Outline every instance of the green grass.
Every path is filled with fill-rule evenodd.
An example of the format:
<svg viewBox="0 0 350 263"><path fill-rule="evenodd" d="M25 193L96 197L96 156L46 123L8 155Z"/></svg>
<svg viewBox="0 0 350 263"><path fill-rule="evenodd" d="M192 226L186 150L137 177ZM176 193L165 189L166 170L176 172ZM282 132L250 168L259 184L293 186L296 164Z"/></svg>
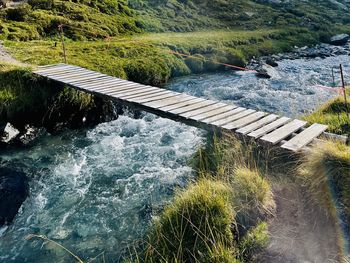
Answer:
<svg viewBox="0 0 350 263"><path fill-rule="evenodd" d="M319 123L323 124L328 125L328 131L334 133L343 135L350 134L350 100L346 104L343 96L334 99L322 106L310 115L304 117L305 120L311 123ZM348 98L350 94L350 90L347 90ZM349 114L347 113L349 110Z"/></svg>
<svg viewBox="0 0 350 263"><path fill-rule="evenodd" d="M315 35L308 31L291 29L242 31L219 31L184 33L172 33L146 34L116 38L105 41L66 41L68 63L81 66L115 76L153 85L159 86L167 82L169 78L186 74L218 70L223 68L212 63L203 61L203 59L238 65L244 65L247 60L253 56L257 56L286 51L295 45L301 45L315 42ZM57 47L54 40L42 40L40 41L22 42L6 41L5 45L14 56L21 61L35 65L50 64L62 62L62 49L59 41ZM199 59L193 63L191 59L184 59L171 53L173 51L196 55Z"/></svg>

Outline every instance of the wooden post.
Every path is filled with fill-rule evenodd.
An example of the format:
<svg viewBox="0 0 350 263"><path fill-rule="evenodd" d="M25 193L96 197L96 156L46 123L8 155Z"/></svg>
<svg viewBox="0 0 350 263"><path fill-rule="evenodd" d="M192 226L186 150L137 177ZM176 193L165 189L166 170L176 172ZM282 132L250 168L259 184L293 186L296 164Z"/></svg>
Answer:
<svg viewBox="0 0 350 263"><path fill-rule="evenodd" d="M62 41L63 54L64 58L64 62L67 64L66 50L65 46L64 37L63 25L61 23L58 27L60 33L61 43Z"/></svg>
<svg viewBox="0 0 350 263"><path fill-rule="evenodd" d="M342 64L340 64L340 68L341 78L343 91L345 103L346 105L347 116L349 119L349 109L347 101L347 97L345 83L343 69Z"/></svg>

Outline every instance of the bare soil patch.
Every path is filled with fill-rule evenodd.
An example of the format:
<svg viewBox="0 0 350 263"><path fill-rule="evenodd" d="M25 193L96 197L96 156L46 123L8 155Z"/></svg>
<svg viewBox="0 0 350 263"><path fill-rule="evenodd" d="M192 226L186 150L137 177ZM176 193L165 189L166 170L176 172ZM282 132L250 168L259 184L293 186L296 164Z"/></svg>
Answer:
<svg viewBox="0 0 350 263"><path fill-rule="evenodd" d="M314 263L343 262L341 255L341 249L339 244L338 229L333 219L327 216L325 212L312 202L309 194L299 185L293 182L276 182L272 184L274 194L277 207L276 216L269 224L270 240L268 247L257 257L257 262L262 263Z"/></svg>

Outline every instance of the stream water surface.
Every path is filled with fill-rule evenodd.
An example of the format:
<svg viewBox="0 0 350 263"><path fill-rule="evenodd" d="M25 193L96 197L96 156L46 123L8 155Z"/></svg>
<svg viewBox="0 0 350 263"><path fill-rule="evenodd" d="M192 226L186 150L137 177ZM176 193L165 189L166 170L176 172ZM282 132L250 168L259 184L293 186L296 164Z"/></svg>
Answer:
<svg viewBox="0 0 350 263"><path fill-rule="evenodd" d="M0 262L75 262L66 252L51 243L45 244L40 240L25 241L27 234L36 234L45 235L65 246L86 261L99 255L97 262L101 262L103 252L106 262L119 262L122 255L133 247L133 242L143 237L150 225L152 217L172 198L175 188L185 186L194 177L189 161L198 148L206 142L206 135L204 131L145 113L138 120L126 113L117 120L99 125L89 130L76 132L67 132L58 136L44 136L32 148L0 152L0 164L23 170L32 178L30 182L30 195L12 224L8 227L0 228ZM317 87L315 85L331 85L332 79L329 68L341 64L350 65L348 56L338 56L324 59L299 60L285 60L280 62L272 79L257 79L254 74L246 72L230 72L190 76L175 79L168 85L169 89L260 110L279 113L290 116L298 116L311 110L338 94L334 91ZM350 75L350 67L345 67L345 71Z"/></svg>

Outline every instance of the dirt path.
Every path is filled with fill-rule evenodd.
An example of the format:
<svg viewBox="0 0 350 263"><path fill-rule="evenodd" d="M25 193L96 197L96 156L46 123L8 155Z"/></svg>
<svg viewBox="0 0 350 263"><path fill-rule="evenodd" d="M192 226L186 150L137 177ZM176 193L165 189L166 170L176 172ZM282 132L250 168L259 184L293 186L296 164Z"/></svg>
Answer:
<svg viewBox="0 0 350 263"><path fill-rule="evenodd" d="M265 250L258 258L257 262L262 263L317 263L342 262L340 258L340 249L337 240L337 229L334 222L329 218L321 210L311 203L308 194L302 190L300 186L292 182L280 182L273 184L273 188L277 207L277 216L269 223L270 241L268 246Z"/></svg>
<svg viewBox="0 0 350 263"><path fill-rule="evenodd" d="M0 62L4 62L18 64L22 64L21 62L12 57L2 44L0 41Z"/></svg>

